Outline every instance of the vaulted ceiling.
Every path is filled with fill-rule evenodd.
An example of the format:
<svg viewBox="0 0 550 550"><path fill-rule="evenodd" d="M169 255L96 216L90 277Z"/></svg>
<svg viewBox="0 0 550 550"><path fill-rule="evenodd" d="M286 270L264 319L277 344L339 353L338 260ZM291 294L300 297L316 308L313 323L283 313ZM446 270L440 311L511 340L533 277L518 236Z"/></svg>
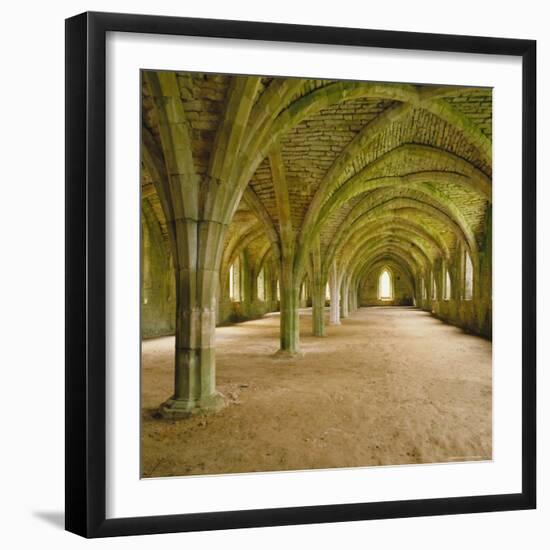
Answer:
<svg viewBox="0 0 550 550"><path fill-rule="evenodd" d="M177 92L190 138L190 156L201 188L230 181L239 189L235 202L226 202L230 225L225 244L224 261L229 262L245 247L258 264L277 251L290 231L304 257L296 261L306 264L308 251L314 242L318 243L325 270L335 260L343 269L364 270L382 259L394 261L409 273L425 272L438 257L451 258L457 246L465 246L474 258L483 238L487 211L492 199L492 89L363 82L351 82L293 78L242 77L197 73L176 73ZM147 78L143 78L142 96L144 142L162 152L161 126L154 103L162 100L161 93L152 89ZM143 208L158 225L166 239L169 231L150 169L143 162L142 177ZM237 146L224 139L228 125L243 124L242 135ZM283 183L288 194L289 211L282 210L276 193ZM213 155L223 142L224 152Z"/></svg>

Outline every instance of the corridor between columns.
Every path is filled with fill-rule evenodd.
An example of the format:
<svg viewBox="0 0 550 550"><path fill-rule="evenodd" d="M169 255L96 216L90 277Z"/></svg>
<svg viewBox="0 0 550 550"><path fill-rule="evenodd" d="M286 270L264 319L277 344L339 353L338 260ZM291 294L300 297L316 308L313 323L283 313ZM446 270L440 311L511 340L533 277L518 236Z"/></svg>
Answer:
<svg viewBox="0 0 550 550"><path fill-rule="evenodd" d="M336 326L327 325L327 338L313 337L311 308L300 310L302 357L290 359L277 358L279 314L270 314L263 318L216 329L218 389L229 399L229 405L215 415L194 417L181 422L166 422L155 415L158 402L171 388L173 371L172 362L173 336L145 341L143 351L143 404L142 475L148 477L193 474L264 471L481 460L491 458L491 378L491 342L446 324L417 308L362 308Z"/></svg>

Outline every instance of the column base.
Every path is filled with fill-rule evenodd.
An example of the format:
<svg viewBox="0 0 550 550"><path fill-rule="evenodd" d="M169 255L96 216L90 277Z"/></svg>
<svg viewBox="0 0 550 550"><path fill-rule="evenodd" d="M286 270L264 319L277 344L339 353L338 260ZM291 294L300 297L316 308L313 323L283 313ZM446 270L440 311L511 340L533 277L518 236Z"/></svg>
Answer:
<svg viewBox="0 0 550 550"><path fill-rule="evenodd" d="M273 357L277 359L294 358L299 358L304 357L305 353L302 351L292 351L279 349L273 356Z"/></svg>
<svg viewBox="0 0 550 550"><path fill-rule="evenodd" d="M341 325L341 322L339 321L329 321L329 324L333 326L337 325Z"/></svg>
<svg viewBox="0 0 550 550"><path fill-rule="evenodd" d="M171 398L159 406L159 413L163 418L175 420L188 418L192 416L209 414L217 412L224 408L227 404L225 397L221 393L217 392L210 396L197 400L177 399Z"/></svg>

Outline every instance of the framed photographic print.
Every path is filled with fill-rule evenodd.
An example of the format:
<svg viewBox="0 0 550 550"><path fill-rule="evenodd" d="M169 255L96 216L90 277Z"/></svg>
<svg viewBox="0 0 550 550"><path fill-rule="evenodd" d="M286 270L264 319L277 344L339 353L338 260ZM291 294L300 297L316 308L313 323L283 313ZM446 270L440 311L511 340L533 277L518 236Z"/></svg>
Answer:
<svg viewBox="0 0 550 550"><path fill-rule="evenodd" d="M526 509L535 508L535 305L535 41L524 40L85 12L66 21L66 529L87 537L94 537Z"/></svg>

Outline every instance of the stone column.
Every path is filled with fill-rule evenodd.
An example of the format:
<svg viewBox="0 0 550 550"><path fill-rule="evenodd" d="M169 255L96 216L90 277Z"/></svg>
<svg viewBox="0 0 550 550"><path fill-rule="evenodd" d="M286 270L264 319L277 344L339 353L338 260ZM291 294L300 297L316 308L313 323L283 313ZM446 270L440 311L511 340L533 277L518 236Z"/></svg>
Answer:
<svg viewBox="0 0 550 550"><path fill-rule="evenodd" d="M229 267L231 266L226 266L225 269L221 269L220 273L219 284L219 291L217 303L217 322L223 322L227 318L230 307L230 291L229 284L230 280L229 273Z"/></svg>
<svg viewBox="0 0 550 550"><path fill-rule="evenodd" d="M293 262L289 259L281 261L280 278L280 348L278 354L289 355L294 355L300 353L299 328L299 284L296 284L293 272Z"/></svg>
<svg viewBox="0 0 550 550"><path fill-rule="evenodd" d="M325 295L326 285L322 283L321 275L314 274L312 302L312 321L313 335L321 337L325 335L325 323L324 319Z"/></svg>
<svg viewBox="0 0 550 550"><path fill-rule="evenodd" d="M314 241L310 251L310 276L312 296L312 331L314 336L325 336L324 310L325 306L326 282L326 278L323 274L320 246L320 241L318 236Z"/></svg>
<svg viewBox="0 0 550 550"><path fill-rule="evenodd" d="M224 398L216 391L215 372L215 335L217 302L219 287L219 267L225 227L216 222L196 222L186 221L188 236L195 231L199 245L195 251L189 251L189 255L198 261L191 261L185 266L176 268L176 339L175 362L175 384L173 396L160 406L160 413L167 418L185 418L199 411L217 410L224 406Z"/></svg>
<svg viewBox="0 0 550 550"><path fill-rule="evenodd" d="M329 281L330 287L330 325L340 325L340 283L335 262L331 270Z"/></svg>
<svg viewBox="0 0 550 550"><path fill-rule="evenodd" d="M480 333L490 337L492 336L492 248L492 205L487 208L485 223L485 236L481 247L477 252L477 262L474 255L472 255L472 261L474 264L474 288L473 296L474 304L478 304L475 309L476 315L476 323Z"/></svg>
<svg viewBox="0 0 550 550"><path fill-rule="evenodd" d="M251 314L254 297L255 281L252 276L248 255L245 249L241 256L241 274L242 282L241 286L242 290L241 301L241 312L244 317L249 317Z"/></svg>
<svg viewBox="0 0 550 550"><path fill-rule="evenodd" d="M342 282L341 287L342 291L341 304L341 318L345 318L349 317L349 284L346 276Z"/></svg>

